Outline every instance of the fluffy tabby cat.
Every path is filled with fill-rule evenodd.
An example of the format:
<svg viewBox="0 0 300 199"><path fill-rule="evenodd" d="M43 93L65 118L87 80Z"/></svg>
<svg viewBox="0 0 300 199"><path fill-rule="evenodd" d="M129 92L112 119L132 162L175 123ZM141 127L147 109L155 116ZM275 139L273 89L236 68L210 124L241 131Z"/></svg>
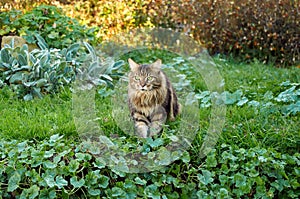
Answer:
<svg viewBox="0 0 300 199"><path fill-rule="evenodd" d="M129 74L128 97L128 103L132 118L134 119L135 132L137 135L143 138L149 137L157 134L161 132L163 124L168 120L173 121L180 111L180 105L177 98L175 91L165 73L161 69L162 62L159 60L151 64L139 64L135 63L132 59L128 59L129 64L131 70Z"/></svg>

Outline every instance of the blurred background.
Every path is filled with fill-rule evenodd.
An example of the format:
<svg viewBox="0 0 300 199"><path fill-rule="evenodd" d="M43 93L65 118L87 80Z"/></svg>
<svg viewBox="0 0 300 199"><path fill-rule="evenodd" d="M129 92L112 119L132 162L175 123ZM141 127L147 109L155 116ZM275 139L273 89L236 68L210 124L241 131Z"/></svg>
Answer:
<svg viewBox="0 0 300 199"><path fill-rule="evenodd" d="M266 63L274 64L280 67L286 67L299 65L300 55L299 49L300 45L300 0L232 0L228 1L218 0L172 0L168 1L158 0L81 0L77 1L65 0L54 1L50 0L2 0L0 4L0 37L7 35L19 35L26 39L28 43L35 43L33 32L38 32L51 47L64 47L79 39L85 39L94 45L122 31L128 31L135 28L148 27L161 27L168 28L185 33L206 46L212 56L218 54L233 57L237 60L244 62L256 60Z"/></svg>

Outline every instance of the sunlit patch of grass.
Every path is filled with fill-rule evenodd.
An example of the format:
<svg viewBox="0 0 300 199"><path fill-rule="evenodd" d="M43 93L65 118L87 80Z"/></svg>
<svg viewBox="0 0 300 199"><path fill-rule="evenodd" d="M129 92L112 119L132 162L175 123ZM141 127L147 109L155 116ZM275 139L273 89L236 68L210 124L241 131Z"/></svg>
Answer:
<svg viewBox="0 0 300 199"><path fill-rule="evenodd" d="M54 96L46 96L42 99L37 99L30 101L25 101L14 98L14 95L7 90L3 89L0 96L0 109L1 113L0 122L0 136L9 139L38 139L38 140L46 138L56 133L64 134L70 136L76 136L76 131L73 120L71 111L72 109L72 104L70 100L70 95L61 93L61 94Z"/></svg>

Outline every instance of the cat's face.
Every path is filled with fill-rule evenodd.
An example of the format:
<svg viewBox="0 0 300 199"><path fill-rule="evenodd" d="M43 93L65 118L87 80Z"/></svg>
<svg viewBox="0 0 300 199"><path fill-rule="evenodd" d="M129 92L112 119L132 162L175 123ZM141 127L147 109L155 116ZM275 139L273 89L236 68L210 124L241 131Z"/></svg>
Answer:
<svg viewBox="0 0 300 199"><path fill-rule="evenodd" d="M160 69L161 65L161 61L159 60L158 59L155 63L144 65L140 65L129 59L129 63L131 70L131 71L129 75L129 84L132 89L143 92L152 91L152 90L160 88L161 84L161 73Z"/></svg>

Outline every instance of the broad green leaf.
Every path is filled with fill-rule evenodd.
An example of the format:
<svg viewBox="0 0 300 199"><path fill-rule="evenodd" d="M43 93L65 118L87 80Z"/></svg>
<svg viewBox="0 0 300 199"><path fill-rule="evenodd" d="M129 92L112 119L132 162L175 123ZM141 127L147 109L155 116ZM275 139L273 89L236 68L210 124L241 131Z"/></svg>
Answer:
<svg viewBox="0 0 300 199"><path fill-rule="evenodd" d="M92 159L92 156L90 154L84 153L76 153L75 155L78 161L88 161Z"/></svg>
<svg viewBox="0 0 300 199"><path fill-rule="evenodd" d="M21 180L21 176L18 171L15 171L13 175L9 178L8 183L7 191L10 192L12 192L16 190L19 186L19 184Z"/></svg>
<svg viewBox="0 0 300 199"><path fill-rule="evenodd" d="M268 101L273 99L274 97L273 96L273 92L271 91L267 91L264 95L264 100Z"/></svg>
<svg viewBox="0 0 300 199"><path fill-rule="evenodd" d="M247 177L244 175L240 173L238 173L234 175L235 186L237 187L241 187L246 185L247 181Z"/></svg>
<svg viewBox="0 0 300 199"><path fill-rule="evenodd" d="M58 39L59 37L59 32L53 31L51 31L50 34L47 35L47 37L49 37L51 39Z"/></svg>
<svg viewBox="0 0 300 199"><path fill-rule="evenodd" d="M113 147L116 145L106 136L99 136L99 141L104 144L108 147Z"/></svg>
<svg viewBox="0 0 300 199"><path fill-rule="evenodd" d="M50 151L45 151L44 156L45 158L49 158L53 156L55 152L55 150L53 149L48 150Z"/></svg>
<svg viewBox="0 0 300 199"><path fill-rule="evenodd" d="M43 177L43 178L48 186L51 188L55 186L55 183L54 176L50 174L45 174Z"/></svg>
<svg viewBox="0 0 300 199"><path fill-rule="evenodd" d="M14 74L9 78L9 83L14 84L21 83L23 79L24 75L24 73L20 72L18 72Z"/></svg>
<svg viewBox="0 0 300 199"><path fill-rule="evenodd" d="M28 45L26 43L21 46L21 51L23 51L24 53L24 51L28 53Z"/></svg>
<svg viewBox="0 0 300 199"><path fill-rule="evenodd" d="M70 52L77 51L79 49L80 45L79 43L76 43L71 45L67 48L68 54Z"/></svg>
<svg viewBox="0 0 300 199"><path fill-rule="evenodd" d="M29 101L33 99L33 97L31 93L27 94L22 98L26 101Z"/></svg>
<svg viewBox="0 0 300 199"><path fill-rule="evenodd" d="M64 137L59 135L59 134L55 134L51 136L49 141L52 143L57 142L57 141L62 139Z"/></svg>
<svg viewBox="0 0 300 199"><path fill-rule="evenodd" d="M98 183L98 178L100 177L96 176L101 174L98 173L97 175L97 172L93 171L85 175L85 181L88 186L94 185Z"/></svg>
<svg viewBox="0 0 300 199"><path fill-rule="evenodd" d="M189 163L190 162L190 158L191 158L189 153L186 151L184 151L181 157L181 160L185 163Z"/></svg>
<svg viewBox="0 0 300 199"><path fill-rule="evenodd" d="M39 63L41 67L45 67L46 65L46 63L47 65L50 59L50 54L46 53L44 53L40 59L40 62Z"/></svg>
<svg viewBox="0 0 300 199"><path fill-rule="evenodd" d="M220 188L218 195L219 198L224 198L224 199L229 197L229 193L227 189L223 188Z"/></svg>
<svg viewBox="0 0 300 199"><path fill-rule="evenodd" d="M100 189L88 188L88 193L93 196L99 196L101 193Z"/></svg>
<svg viewBox="0 0 300 199"><path fill-rule="evenodd" d="M124 65L124 61L122 60L118 60L120 61L115 62L112 67L112 70L116 70L120 68L120 67Z"/></svg>
<svg viewBox="0 0 300 199"><path fill-rule="evenodd" d="M206 159L206 162L207 166L213 168L211 167L216 167L217 165L217 161L215 155L215 153L212 153L208 154L208 155Z"/></svg>
<svg viewBox="0 0 300 199"><path fill-rule="evenodd" d="M71 160L68 166L69 172L73 173L77 171L75 170L78 170L79 166L80 165L78 161L74 160Z"/></svg>
<svg viewBox="0 0 300 199"><path fill-rule="evenodd" d="M297 96L295 92L294 92L296 88L296 86L292 86L292 87L280 93L275 99L276 101L281 102L295 102L297 100Z"/></svg>
<svg viewBox="0 0 300 199"><path fill-rule="evenodd" d="M200 93L195 95L196 98L198 99L202 99L210 95L210 91L202 91L204 92L200 92Z"/></svg>
<svg viewBox="0 0 300 199"><path fill-rule="evenodd" d="M40 188L36 185L32 185L30 188L26 189L23 190L21 196L19 197L24 198L33 199L37 197L39 194L39 192Z"/></svg>
<svg viewBox="0 0 300 199"><path fill-rule="evenodd" d="M146 138L147 144L151 145L150 146L150 147L155 148L160 146L164 144L164 140L161 138L157 138L153 140L150 136L150 138Z"/></svg>
<svg viewBox="0 0 300 199"><path fill-rule="evenodd" d="M96 61L93 62L89 65L88 72L89 75L94 77L96 76L98 76L102 73L99 73L99 72L101 68L99 65L100 64Z"/></svg>
<svg viewBox="0 0 300 199"><path fill-rule="evenodd" d="M141 177L137 177L134 179L135 183L135 184L142 185L146 185L147 183L147 181L143 179L139 178Z"/></svg>
<svg viewBox="0 0 300 199"><path fill-rule="evenodd" d="M56 164L48 160L43 163L43 164L45 168L52 169L56 168L58 166Z"/></svg>
<svg viewBox="0 0 300 199"><path fill-rule="evenodd" d="M56 195L56 191L52 189L47 189L45 188L40 191L39 199L53 199L57 198Z"/></svg>
<svg viewBox="0 0 300 199"><path fill-rule="evenodd" d="M157 152L158 152L158 159L157 163L160 165L158 166L163 165L169 165L171 162L171 155L170 151L169 151L164 147L160 148Z"/></svg>
<svg viewBox="0 0 300 199"><path fill-rule="evenodd" d="M97 167L99 169L105 168L106 164L105 160L104 160L101 158L96 158L95 162L93 162L93 166Z"/></svg>
<svg viewBox="0 0 300 199"><path fill-rule="evenodd" d="M27 145L27 141L25 141L17 144L18 152L20 152L24 151Z"/></svg>
<svg viewBox="0 0 300 199"><path fill-rule="evenodd" d="M125 195L125 193L121 188L117 187L113 187L112 190L112 196L115 197L119 197Z"/></svg>
<svg viewBox="0 0 300 199"><path fill-rule="evenodd" d="M293 103L289 105L284 107L285 109L286 107L286 111L283 111L283 113L287 115L291 113L291 114L295 115L300 112L300 100L295 103Z"/></svg>
<svg viewBox="0 0 300 199"><path fill-rule="evenodd" d="M68 181L67 181L61 176L57 176L55 179L56 184L59 189L62 189L63 187L68 185Z"/></svg>
<svg viewBox="0 0 300 199"><path fill-rule="evenodd" d="M244 97L242 97L242 99L238 101L237 106L242 106L248 102L249 101L248 98Z"/></svg>
<svg viewBox="0 0 300 199"><path fill-rule="evenodd" d="M21 54L18 54L18 59L20 66L22 66L27 65L27 61L25 57Z"/></svg>
<svg viewBox="0 0 300 199"><path fill-rule="evenodd" d="M227 91L224 92L220 95L224 95L225 97L225 104L227 105L231 105L235 103L240 100L243 93L241 90L238 90L233 93L232 94Z"/></svg>
<svg viewBox="0 0 300 199"><path fill-rule="evenodd" d="M45 79L40 79L36 81L36 86L40 88L40 87L45 86L46 83L47 85L47 80Z"/></svg>
<svg viewBox="0 0 300 199"><path fill-rule="evenodd" d="M42 97L41 88L33 87L31 93L32 91L32 95L41 99Z"/></svg>
<svg viewBox="0 0 300 199"><path fill-rule="evenodd" d="M212 178L213 176L211 172L207 170L202 170L202 175L200 174L198 174L198 177L199 181L205 185L207 185L215 180Z"/></svg>
<svg viewBox="0 0 300 199"><path fill-rule="evenodd" d="M208 194L204 191L203 190L199 190L198 192L197 190L197 197L200 199L206 199L210 198Z"/></svg>
<svg viewBox="0 0 300 199"><path fill-rule="evenodd" d="M144 191L144 192L148 198L156 199L160 199L160 192L158 190L157 186L154 184L150 184L152 185L147 186Z"/></svg>
<svg viewBox="0 0 300 199"><path fill-rule="evenodd" d="M83 179L77 180L77 176L73 176L70 180L70 184L75 188L79 188L83 186L85 184L85 180Z"/></svg>
<svg viewBox="0 0 300 199"><path fill-rule="evenodd" d="M5 63L9 63L10 57L8 50L6 48L2 48L4 49L1 49L1 54L0 52L1 57L1 61Z"/></svg>
<svg viewBox="0 0 300 199"><path fill-rule="evenodd" d="M106 175L101 175L99 178L99 187L101 188L105 188L103 189L107 188L107 187L109 184L109 179L110 181L109 177L105 176Z"/></svg>
<svg viewBox="0 0 300 199"><path fill-rule="evenodd" d="M101 77L105 78L106 80L113 81L113 80L109 75L105 74L101 74Z"/></svg>
<svg viewBox="0 0 300 199"><path fill-rule="evenodd" d="M224 186L226 184L230 184L230 177L229 177L226 175L219 175L219 180L222 186Z"/></svg>

